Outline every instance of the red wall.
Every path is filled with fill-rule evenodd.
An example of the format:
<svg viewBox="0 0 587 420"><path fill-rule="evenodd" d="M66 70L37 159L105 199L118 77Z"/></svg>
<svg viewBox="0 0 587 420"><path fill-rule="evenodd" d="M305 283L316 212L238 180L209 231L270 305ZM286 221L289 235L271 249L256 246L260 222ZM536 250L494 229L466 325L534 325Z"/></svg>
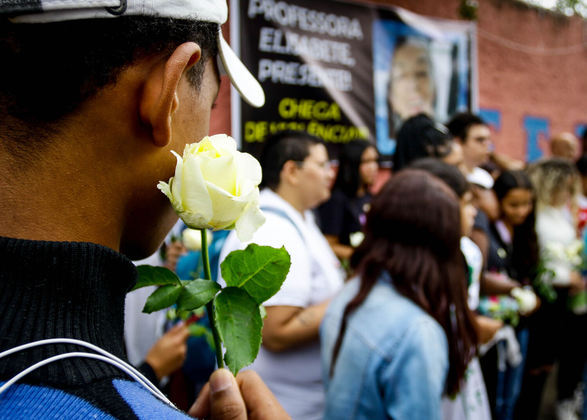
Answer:
<svg viewBox="0 0 587 420"><path fill-rule="evenodd" d="M576 17L568 18L551 12L529 7L513 0L479 0L477 27L479 92L479 106L481 110L490 110L499 116L500 123L494 134L494 141L497 151L522 159L526 158L528 151L528 143L537 143L544 153L548 153L547 136L542 133L533 139L530 133L528 123L524 124L525 117L533 117L545 126L550 134L562 131L575 132L579 125L587 125L587 21ZM402 0L387 1L381 0L372 3L384 5L395 5L423 15L457 20L460 0ZM216 108L213 113L211 133L230 132L230 99L228 81L224 80L222 85ZM224 35L228 36L228 25L224 26Z"/></svg>

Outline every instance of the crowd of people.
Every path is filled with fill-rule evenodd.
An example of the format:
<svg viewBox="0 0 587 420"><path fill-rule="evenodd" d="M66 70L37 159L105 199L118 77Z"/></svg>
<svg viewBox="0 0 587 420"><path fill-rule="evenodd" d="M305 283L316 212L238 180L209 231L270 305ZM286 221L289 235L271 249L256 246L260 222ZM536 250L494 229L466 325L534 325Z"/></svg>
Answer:
<svg viewBox="0 0 587 420"><path fill-rule="evenodd" d="M284 245L292 257L292 267L281 290L265 304L267 310L261 350L251 368L257 372L293 419L387 418L466 419L538 419L547 378L557 370L555 414L557 419L580 419L586 350L583 338L587 309L579 297L585 293L584 250L585 201L582 186L585 157L574 161L579 149L579 141L568 133L551 139L551 156L527 165L509 157L491 155L491 128L477 115L466 113L456 115L445 127L422 113L407 120L398 133L398 152L390 179L377 193L373 189L379 170L377 149L368 141L352 141L340 148L335 174L323 142L303 132L285 131L268 138L260 160L264 175L260 203L267 219L251 242L278 247ZM219 250L218 266L230 251L246 247L233 232L213 243Z"/></svg>
<svg viewBox="0 0 587 420"><path fill-rule="evenodd" d="M174 172L169 152L207 134L210 115L220 82L220 65L247 102L258 107L263 101L261 88L224 42L219 27L227 18L225 0L171 4L165 1L129 3L127 8L97 7L73 0L51 8L35 2L1 2L0 49L7 62L0 72L0 418L189 418L143 377L167 390L174 403L194 416L216 419L377 419L516 420L537 419L550 377L556 372L556 420L585 420L587 296L585 274L587 270L587 149L569 132L552 137L550 157L528 164L492 151L490 127L477 115L461 112L444 125L423 113L400 119L391 177L375 192L379 170L377 150L370 141L356 140L342 145L334 165L323 141L304 132L282 131L267 138L260 159L263 175L259 203L267 221L255 233L251 242L288 249L292 265L281 289L266 302L261 350L253 364L235 377L225 369L215 370L213 352L202 337L191 337L186 323L156 315L137 317L146 292L126 295L137 276L132 260L154 253L177 218L155 184ZM198 276L200 255L183 247L180 231L167 246L161 262L184 278ZM223 283L218 266L229 252L246 247L233 232L215 233L211 243L214 280ZM204 312L195 318L203 332L210 323ZM39 62L52 63L44 77L38 77Z"/></svg>

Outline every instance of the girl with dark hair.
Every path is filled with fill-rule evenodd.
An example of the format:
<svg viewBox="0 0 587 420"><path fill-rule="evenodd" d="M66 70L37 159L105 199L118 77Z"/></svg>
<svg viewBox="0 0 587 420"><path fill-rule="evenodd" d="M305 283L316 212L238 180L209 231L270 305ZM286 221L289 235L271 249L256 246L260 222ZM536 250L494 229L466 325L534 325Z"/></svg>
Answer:
<svg viewBox="0 0 587 420"><path fill-rule="evenodd" d="M378 170L378 153L374 145L367 141L361 140L355 140L345 144L340 150L338 171L330 199L318 208L319 221L321 229L338 258L343 259L349 259L356 245L353 235L359 232L359 236L365 221L365 215L372 197L369 190L375 182Z"/></svg>
<svg viewBox="0 0 587 420"><path fill-rule="evenodd" d="M493 188L499 203L499 218L490 224L489 245L487 260L487 270L500 285L499 296L482 298L481 308L499 307L498 312L492 311L485 314L501 319L499 313L507 313L516 319L518 313L526 313L524 308L520 309L514 298L508 295L519 295L521 285L530 285L535 275L538 263L538 248L535 230L534 195L532 183L524 171L504 171L495 181ZM509 420L513 418L515 405L520 391L524 367L524 362L528 340L526 321L523 317L517 326L508 316L507 320L511 322L512 326L506 325L495 335L495 339L482 351L481 363L494 419L499 420ZM530 290L524 290L520 293L534 297ZM507 354L513 355L505 362Z"/></svg>
<svg viewBox="0 0 587 420"><path fill-rule="evenodd" d="M444 392L451 394L458 392L467 366L474 356L477 339L472 315L467 306L465 267L459 248L461 233L460 207L456 196L444 183L423 171L408 169L394 176L373 200L365 226L365 238L351 258L351 264L358 274L331 303L321 327L323 374L328 392L324 419L385 419L390 418L441 419L441 399Z"/></svg>
<svg viewBox="0 0 587 420"><path fill-rule="evenodd" d="M467 278L468 306L471 311L476 311L479 303L480 280L483 264L483 257L481 251L473 241L467 236L471 234L476 214L476 210L473 204L473 197L471 186L458 168L435 158L426 158L415 161L409 168L423 170L445 182L458 197L461 211L461 241L460 248L464 258ZM491 420L491 414L485 385L478 358L475 356L467 368L465 379L458 394L444 397L442 406L444 418L452 420ZM478 336L480 344L487 342L495 332L493 326L497 321L475 314ZM502 324L498 323L498 328Z"/></svg>

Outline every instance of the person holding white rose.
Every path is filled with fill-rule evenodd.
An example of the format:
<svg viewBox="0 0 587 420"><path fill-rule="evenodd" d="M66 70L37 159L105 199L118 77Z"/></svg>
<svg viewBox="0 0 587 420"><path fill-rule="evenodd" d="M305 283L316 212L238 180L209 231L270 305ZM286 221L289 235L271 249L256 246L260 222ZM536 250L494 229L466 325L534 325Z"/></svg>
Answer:
<svg viewBox="0 0 587 420"><path fill-rule="evenodd" d="M292 418L303 420L322 419L324 400L320 364L319 326L331 297L342 287L343 279L338 260L316 224L311 210L329 198L331 183L334 175L329 163L327 150L322 141L303 132L288 131L279 133L268 139L261 157L264 189L260 193L259 205L267 220L251 238L254 243L276 247L284 246L291 257L291 268L280 291L265 303L267 316L264 322L262 346L252 367L266 383ZM247 244L240 241L235 233L230 233L221 252L220 262L231 251L244 248Z"/></svg>
<svg viewBox="0 0 587 420"><path fill-rule="evenodd" d="M171 178L175 164L171 151L181 152L187 144L202 139L208 132L212 108L219 89L221 66L249 104L260 107L265 100L262 89L221 36L220 25L227 20L228 9L225 0L142 1L80 0L59 1L43 0L20 2L1 0L0 5L0 49L3 59L0 75L0 418L110 418L131 419L188 418L128 365L123 338L124 297L136 282L137 272L131 261L154 253L178 217L169 202L156 188L157 182ZM273 396L253 371L234 377L228 370L217 370L189 414L216 419L288 418Z"/></svg>
<svg viewBox="0 0 587 420"><path fill-rule="evenodd" d="M527 407L534 407L541 394L548 375L558 362L557 383L555 413L557 420L578 419L578 405L574 397L575 391L582 379L582 370L587 352L584 339L587 317L574 314L569 308L569 297L585 289L585 281L581 273L581 244L578 237L577 200L581 189L579 175L574 165L570 160L561 158L547 158L530 165L529 174L536 190L536 231L542 261L545 267L552 271L551 286L556 293L554 300L543 298L543 304L532 319L528 355L528 364L523 388L525 405L520 408L520 418L537 418Z"/></svg>

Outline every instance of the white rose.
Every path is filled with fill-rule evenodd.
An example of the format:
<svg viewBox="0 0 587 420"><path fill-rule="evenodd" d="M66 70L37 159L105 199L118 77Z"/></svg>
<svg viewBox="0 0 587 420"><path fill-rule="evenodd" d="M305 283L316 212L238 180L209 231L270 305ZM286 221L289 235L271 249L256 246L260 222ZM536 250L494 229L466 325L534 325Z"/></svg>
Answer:
<svg viewBox="0 0 587 420"><path fill-rule="evenodd" d="M364 239L364 235L362 232L358 231L358 232L351 233L349 238L350 242L350 245L354 248L358 247L362 242Z"/></svg>
<svg viewBox="0 0 587 420"><path fill-rule="evenodd" d="M182 231L182 242L185 247L189 250L194 251L199 251L202 249L201 232L200 230L191 229L187 228ZM207 239L207 243L210 244L213 236L211 230L206 230Z"/></svg>
<svg viewBox="0 0 587 420"><path fill-rule="evenodd" d="M547 244L546 245L546 252L552 257L562 260L564 260L566 256L565 253L565 249L563 245L559 243L549 243Z"/></svg>
<svg viewBox="0 0 587 420"><path fill-rule="evenodd" d="M537 302L537 298L535 294L532 290L525 288L521 288L517 287L512 289L510 293L512 297L514 297L518 303L520 312L523 315L527 314L531 312L536 308Z"/></svg>
<svg viewBox="0 0 587 420"><path fill-rule="evenodd" d="M180 217L192 229L235 229L240 240L244 242L249 241L257 228L263 224L265 219L259 208L259 191L258 186L261 180L262 172L259 162L249 154L238 152L235 140L223 134L204 138L199 143L187 144L182 157L173 152L177 159L175 174L167 183L160 181L158 187L170 200L173 207Z"/></svg>

